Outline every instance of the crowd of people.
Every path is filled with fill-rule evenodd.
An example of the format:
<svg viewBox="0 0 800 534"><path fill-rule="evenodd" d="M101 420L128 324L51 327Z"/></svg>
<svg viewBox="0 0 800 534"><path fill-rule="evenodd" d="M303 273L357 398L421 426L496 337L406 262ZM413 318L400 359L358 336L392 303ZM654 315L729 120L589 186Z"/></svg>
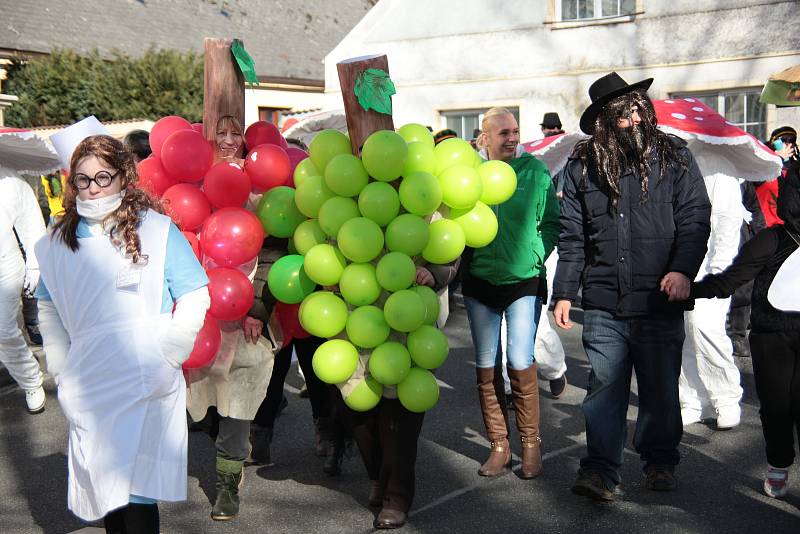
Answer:
<svg viewBox="0 0 800 534"><path fill-rule="evenodd" d="M786 161L782 177L756 187L725 176L703 176L685 142L658 129L653 105L647 94L652 78L631 84L613 72L593 82L579 128L590 137L580 142L557 177L521 147L517 120L507 108L486 111L473 143L483 159L506 161L517 174L517 189L509 200L492 208L498 220L498 235L487 247L468 250L450 265L417 265L416 282L440 293L460 282L473 342L479 404L491 450L477 473L490 478L510 470L512 457L509 408L513 409L521 450L520 477L531 480L543 471L538 377L545 379L556 399L567 388L564 350L548 315L560 329L572 329L571 310L578 304L584 312L582 341L591 369L584 403L587 449L571 492L597 501L614 501L621 478L632 373L637 375L639 407L633 444L640 456L647 490L674 491L683 426L713 418L719 430L740 424L742 387L734 356L752 356L766 451L764 490L771 498L784 496L795 451L794 429L800 430L800 312L776 307L768 295L775 276L800 245L800 171L795 130L787 126L774 131L767 144ZM285 402L283 387L294 354L305 378L316 435L315 453L325 458L324 473L336 476L347 447L357 446L370 481L369 504L379 509L374 527L396 529L405 523L414 498L416 450L425 415L406 410L389 387L376 408L362 414L347 407L339 390L314 376L313 353L325 340L305 333L297 318L298 306L277 301L265 283L270 266L289 251L287 239L267 238L249 274L258 298L244 320L220 323L222 341L211 366L182 372L210 303L206 273L189 244L154 199L137 186L136 162L150 155L146 132L132 132L123 143L112 138L98 122L71 126L80 135L60 153L69 178L42 181L50 197L63 188L63 205L46 225L31 187L7 171L0 180L0 288L4 302L0 322L0 359L24 392L30 414L44 410L43 374L16 322L21 295L38 298L38 322L49 372L58 387L59 402L69 422L68 508L85 521L103 520L107 533L158 533L158 501L181 501L187 494L187 410L191 429L207 432L216 443L216 495L210 518L227 521L238 516L245 464L272 465L271 442L280 436L275 420ZM236 116L218 118L214 140L216 160L241 163L246 151L242 125ZM541 126L544 136L564 133L557 112L545 114ZM435 136L437 143L458 134L444 130ZM247 204L253 210L258 198L254 193Z"/></svg>

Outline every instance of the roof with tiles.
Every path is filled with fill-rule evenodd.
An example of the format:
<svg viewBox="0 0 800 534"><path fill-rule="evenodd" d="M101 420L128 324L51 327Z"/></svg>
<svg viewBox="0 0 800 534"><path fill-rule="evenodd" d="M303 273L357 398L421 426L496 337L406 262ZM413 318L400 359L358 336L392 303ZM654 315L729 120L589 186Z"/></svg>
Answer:
<svg viewBox="0 0 800 534"><path fill-rule="evenodd" d="M150 47L202 51L204 37L240 38L255 61L257 74L268 79L324 80L322 60L347 34L378 0L171 0L0 0L0 55L49 53L55 47L70 48L84 54L96 48L104 55L116 49L133 56L140 55Z"/></svg>

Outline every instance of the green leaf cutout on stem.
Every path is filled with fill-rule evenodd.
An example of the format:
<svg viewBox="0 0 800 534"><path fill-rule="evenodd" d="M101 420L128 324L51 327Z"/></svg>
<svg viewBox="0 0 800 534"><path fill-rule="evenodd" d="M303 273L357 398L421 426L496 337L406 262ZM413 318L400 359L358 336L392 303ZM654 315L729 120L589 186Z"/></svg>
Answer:
<svg viewBox="0 0 800 534"><path fill-rule="evenodd" d="M246 81L251 85L258 85L259 82L256 74L254 61L247 51L244 48L242 41L238 39L234 39L231 47L231 51Z"/></svg>
<svg viewBox="0 0 800 534"><path fill-rule="evenodd" d="M391 96L397 93L394 85L387 72L381 69L373 69L366 69L358 75L354 87L354 93L363 109L367 111L371 109L383 114L392 115L392 107Z"/></svg>

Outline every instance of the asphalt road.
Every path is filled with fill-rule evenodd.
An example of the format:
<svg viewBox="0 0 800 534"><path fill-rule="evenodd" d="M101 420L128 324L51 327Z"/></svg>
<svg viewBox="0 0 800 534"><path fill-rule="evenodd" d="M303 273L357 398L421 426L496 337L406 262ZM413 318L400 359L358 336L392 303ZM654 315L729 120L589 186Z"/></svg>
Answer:
<svg viewBox="0 0 800 534"><path fill-rule="evenodd" d="M475 389L474 362L464 308L456 303L446 330L452 346L449 359L437 374L442 383L440 404L427 415L420 442L417 469L417 493L409 522L402 532L441 533L489 532L594 533L800 533L800 473L795 468L790 479L790 494L784 501L767 498L761 490L765 461L750 361L740 360L745 390L742 426L722 433L700 423L686 427L681 447L682 461L677 473L679 486L676 492L657 493L644 490L638 456L628 448L620 494L614 504L598 504L569 493L584 448L584 425L580 408L589 369L580 342L580 325L562 336L568 355L568 391L559 401L550 397L546 382L541 382L541 397L544 474L527 482L510 473L490 480L477 476L477 469L488 453ZM367 506L368 479L357 455L345 462L343 475L331 478L322 473L322 460L313 455L313 430L309 402L297 396L298 376L291 370L287 393L290 405L278 421L273 446L274 467L247 467L240 518L224 524L209 520L214 481L213 468L214 446L204 434L189 434L189 501L160 506L163 533L292 532L371 532L375 512ZM0 418L0 532L62 534L88 528L66 510L66 423L57 404L53 382L47 381L48 403L45 413L33 417L25 414L23 393L0 374ZM629 413L629 437L633 434L637 397L633 391ZM518 439L514 438L512 448L519 453Z"/></svg>

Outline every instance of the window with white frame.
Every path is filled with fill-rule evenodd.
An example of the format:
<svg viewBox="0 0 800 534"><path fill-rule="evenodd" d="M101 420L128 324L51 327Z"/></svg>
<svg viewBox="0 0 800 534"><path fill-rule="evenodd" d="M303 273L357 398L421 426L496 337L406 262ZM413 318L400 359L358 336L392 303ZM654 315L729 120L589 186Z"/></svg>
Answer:
<svg viewBox="0 0 800 534"><path fill-rule="evenodd" d="M442 111L441 114L444 119L444 128L453 130L463 139L470 140L474 138L475 132L481 128L481 124L484 115L487 109L468 109L462 110ZM509 110L514 116L519 123L519 108L510 106Z"/></svg>
<svg viewBox="0 0 800 534"><path fill-rule="evenodd" d="M561 21L577 21L621 16L634 14L636 7L636 0L556 0L556 20Z"/></svg>
<svg viewBox="0 0 800 534"><path fill-rule="evenodd" d="M761 88L749 88L747 89L738 89L715 92L691 93L682 93L671 96L678 98L692 97L699 100L722 115L729 121L761 140L765 139L767 134L767 106L759 102Z"/></svg>

